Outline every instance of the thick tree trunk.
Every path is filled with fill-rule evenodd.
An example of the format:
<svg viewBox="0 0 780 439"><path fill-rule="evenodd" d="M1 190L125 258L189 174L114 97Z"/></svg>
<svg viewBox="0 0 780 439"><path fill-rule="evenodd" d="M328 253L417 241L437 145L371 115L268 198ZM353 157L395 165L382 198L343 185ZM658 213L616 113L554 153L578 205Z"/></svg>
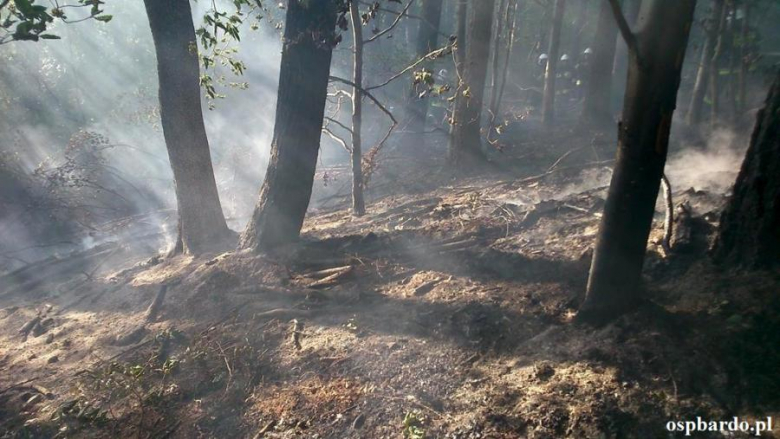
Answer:
<svg viewBox="0 0 780 439"><path fill-rule="evenodd" d="M725 4L725 0L713 0L711 15L707 24L707 36L702 50L701 59L698 68L691 99L686 116L686 122L688 125L695 126L701 122L704 99L708 88L711 75L712 61L716 45L718 26Z"/></svg>
<svg viewBox="0 0 780 439"><path fill-rule="evenodd" d="M351 155L352 177L352 209L355 216L363 216L365 212L364 189L364 182L362 166L362 111L363 63L363 37L361 16L358 1L353 1L350 5L350 14L353 33L353 80L354 84L352 96L353 109L352 120L352 148Z"/></svg>
<svg viewBox="0 0 780 439"><path fill-rule="evenodd" d="M416 53L418 60L437 48L440 25L442 12L443 0L424 0L422 4L422 18L419 22L417 37ZM411 92L410 101L408 109L409 119L407 126L407 131L418 134L423 132L428 113L430 100L426 97L420 98L413 87ZM416 142L420 147L424 142L425 136L416 136ZM429 66L429 63L423 63L423 67Z"/></svg>
<svg viewBox="0 0 780 439"><path fill-rule="evenodd" d="M606 321L626 311L638 301L642 267L667 153L668 142L686 47L696 0L645 0L642 5L636 38L636 49L631 48L628 83L621 122L618 127L618 145L617 158L592 262L586 298L580 311L579 319L594 322Z"/></svg>
<svg viewBox="0 0 780 439"><path fill-rule="evenodd" d="M616 48L615 42L618 33L618 29L610 5L608 1L602 1L600 9L597 27L597 32L594 39L593 50L587 87L580 123L584 126L591 126L600 127L607 126L613 123L613 119L611 107L612 96L612 73Z"/></svg>
<svg viewBox="0 0 780 439"><path fill-rule="evenodd" d="M491 30L495 5L494 0L480 0L472 3L473 12L469 26L466 56L463 68L461 91L456 98L455 109L453 116L452 134L449 151L449 158L452 165L462 169L466 169L483 162L485 158L481 146L481 118L491 41Z"/></svg>
<svg viewBox="0 0 780 439"><path fill-rule="evenodd" d="M765 106L758 114L750 145L734 188L734 193L721 218L719 235L714 246L713 255L719 263L753 269L780 266L780 74L778 74L766 100Z"/></svg>
<svg viewBox="0 0 780 439"><path fill-rule="evenodd" d="M163 132L174 178L178 210L178 238L174 252L199 253L217 249L229 239L232 235L225 222L218 194L202 112L199 80L200 76L198 55L194 49L196 40L189 0L144 0L154 42L158 66L159 98Z"/></svg>
<svg viewBox="0 0 780 439"><path fill-rule="evenodd" d="M268 170L260 192L259 200L251 219L241 238L240 247L259 251L297 241L311 196L319 147L328 86L336 17L335 4L332 0L289 0L287 7L275 125Z"/></svg>
<svg viewBox="0 0 780 439"><path fill-rule="evenodd" d="M548 53L548 60L545 72L542 108L542 121L545 126L549 128L554 124L554 112L556 89L557 64L559 55L560 37L566 0L555 0L555 4L552 24L550 32L550 41Z"/></svg>

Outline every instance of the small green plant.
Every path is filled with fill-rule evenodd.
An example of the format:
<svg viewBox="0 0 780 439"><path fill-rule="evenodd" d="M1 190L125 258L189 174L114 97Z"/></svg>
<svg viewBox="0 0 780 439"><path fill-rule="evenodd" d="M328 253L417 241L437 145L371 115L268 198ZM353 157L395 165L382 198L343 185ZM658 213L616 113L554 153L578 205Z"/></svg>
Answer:
<svg viewBox="0 0 780 439"><path fill-rule="evenodd" d="M414 411L407 412L404 418L403 425L403 434L405 439L426 439L426 433L423 427L426 420L424 416L417 410L412 410Z"/></svg>

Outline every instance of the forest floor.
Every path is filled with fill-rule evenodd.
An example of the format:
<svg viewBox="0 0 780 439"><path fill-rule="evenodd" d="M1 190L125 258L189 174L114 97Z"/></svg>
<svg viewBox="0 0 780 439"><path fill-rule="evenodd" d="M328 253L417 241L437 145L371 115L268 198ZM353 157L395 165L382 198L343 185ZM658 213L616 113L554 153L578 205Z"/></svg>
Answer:
<svg viewBox="0 0 780 439"><path fill-rule="evenodd" d="M675 253L661 257L662 202L648 248L646 305L605 327L589 328L571 322L583 296L593 244L610 174L610 146L562 133L557 140L524 141L522 154L509 149L502 153L519 164L512 172L453 179L435 161L410 159L379 171L366 217L353 219L339 194L322 195L348 176L330 171L330 188L319 188L319 207L307 216L302 243L265 256L238 252L191 257L142 256L149 248L133 242L107 243L65 258L54 258L0 277L0 437L277 438L666 438L668 420L715 420L780 418L780 295L780 273L728 273L711 266L705 254L724 199L723 195L675 187L675 204L687 201L692 209ZM723 437L718 432L695 437Z"/></svg>

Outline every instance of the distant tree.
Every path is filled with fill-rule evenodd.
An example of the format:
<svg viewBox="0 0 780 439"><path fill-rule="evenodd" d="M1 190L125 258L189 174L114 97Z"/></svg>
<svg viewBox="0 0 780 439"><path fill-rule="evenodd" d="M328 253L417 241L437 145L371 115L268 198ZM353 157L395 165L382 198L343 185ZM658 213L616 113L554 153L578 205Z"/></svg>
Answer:
<svg viewBox="0 0 780 439"><path fill-rule="evenodd" d="M542 121L545 126L549 127L553 125L555 116L554 112L556 89L557 66L560 46L560 37L566 2L566 0L555 0L554 11L550 31L548 54L548 59L545 71L542 107Z"/></svg>
<svg viewBox="0 0 780 439"><path fill-rule="evenodd" d="M617 157L592 262L586 297L578 316L579 320L598 323L606 321L630 309L638 301L642 267L666 159L669 137L687 42L697 0L643 0L637 31L631 31L620 9L619 0L610 0L619 28L629 47L630 63L627 87L621 121L618 125L618 146Z"/></svg>
<svg viewBox="0 0 780 439"><path fill-rule="evenodd" d="M759 112L748 150L734 188L733 194L721 218L719 233L713 251L716 261L729 265L750 268L776 267L780 265L780 72L770 90L763 109Z"/></svg>
<svg viewBox="0 0 780 439"><path fill-rule="evenodd" d="M438 48L443 0L422 0L422 14L417 31L415 54L418 59L425 57L428 54ZM416 134L422 133L424 130L430 104L430 100L427 95L421 96L416 92L416 87L412 87L412 95L407 110L408 116L407 131ZM416 136L416 141L421 147L424 142L425 136Z"/></svg>
<svg viewBox="0 0 780 439"><path fill-rule="evenodd" d="M507 80L508 73L514 46L518 15L517 11L518 7L518 0L508 0L503 14L499 11L498 21L503 22L502 26L505 30L505 36L496 35L493 51L493 69L491 94L489 107L490 115L490 133L495 127L499 116ZM499 66L499 62L501 55L503 43L503 66Z"/></svg>
<svg viewBox="0 0 780 439"><path fill-rule="evenodd" d="M449 149L449 158L451 163L458 168L467 169L484 161L485 157L482 150L481 133L481 123L488 62L490 54L491 38L491 32L495 0L479 0L471 3L472 12L467 33L465 58L462 63L461 83L458 88L452 119L452 132Z"/></svg>
<svg viewBox="0 0 780 439"><path fill-rule="evenodd" d="M287 5L275 125L268 168L255 210L240 240L239 248L263 251L298 239L311 195L315 173L326 101L333 47L336 43L337 0L290 0ZM341 23L346 24L345 11L341 11Z"/></svg>
<svg viewBox="0 0 780 439"><path fill-rule="evenodd" d="M596 34L592 45L593 55L590 61L590 69L580 122L584 126L590 126L603 127L613 123L612 108L612 74L616 49L616 39L618 31L610 5L608 1L601 1Z"/></svg>
<svg viewBox="0 0 780 439"><path fill-rule="evenodd" d="M701 122L704 100L709 84L713 67L713 57L717 43L720 19L725 10L725 0L713 0L712 3L711 15L705 24L706 36L699 63L690 102L686 116L686 123L692 126L696 126Z"/></svg>
<svg viewBox="0 0 780 439"><path fill-rule="evenodd" d="M724 0L721 11L717 28L717 36L709 70L710 77L709 86L710 84L711 115L710 122L713 127L719 122L721 110L720 100L721 94L721 66L728 38L727 31L728 14L731 9L730 5L733 0Z"/></svg>
<svg viewBox="0 0 780 439"><path fill-rule="evenodd" d="M749 51L751 35L751 29L750 24L752 0L743 0L742 7L743 12L739 46L740 50L740 56L738 80L738 99L737 97L738 107L737 112L739 117L748 109L747 104L747 81L750 64L750 51Z"/></svg>
<svg viewBox="0 0 780 439"><path fill-rule="evenodd" d="M226 242L232 235L226 224L219 199L201 107L200 74L195 32L189 0L144 0L155 47L158 70L160 110L163 132L173 174L178 210L178 239L173 252L198 253L213 250Z"/></svg>

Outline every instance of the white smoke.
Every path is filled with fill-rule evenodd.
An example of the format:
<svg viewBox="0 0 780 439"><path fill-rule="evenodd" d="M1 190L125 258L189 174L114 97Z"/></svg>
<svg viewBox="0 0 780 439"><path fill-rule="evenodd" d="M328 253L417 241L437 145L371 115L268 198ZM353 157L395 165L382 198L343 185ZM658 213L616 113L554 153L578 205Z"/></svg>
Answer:
<svg viewBox="0 0 780 439"><path fill-rule="evenodd" d="M711 134L704 149L689 147L671 155L666 166L666 173L676 192L692 188L696 190L722 194L728 193L735 180L741 166L749 140L748 136L741 136L730 130L724 129L718 129Z"/></svg>

